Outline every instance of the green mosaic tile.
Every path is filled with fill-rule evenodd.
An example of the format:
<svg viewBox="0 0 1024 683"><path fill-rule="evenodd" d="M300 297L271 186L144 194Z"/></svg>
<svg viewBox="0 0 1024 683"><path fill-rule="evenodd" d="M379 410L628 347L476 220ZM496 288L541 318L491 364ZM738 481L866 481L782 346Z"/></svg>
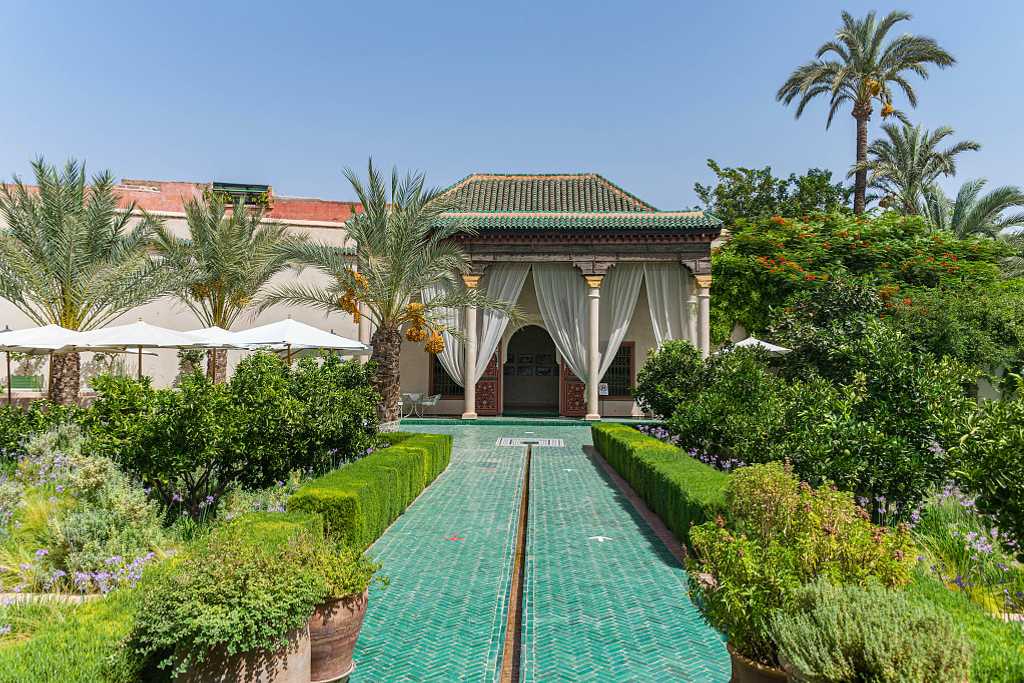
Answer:
<svg viewBox="0 0 1024 683"><path fill-rule="evenodd" d="M383 572L392 579L389 588L372 588L367 616L355 652L356 669L351 678L352 682L409 681L496 681L500 675L508 612L508 603L525 460L523 449L495 447L495 441L508 430L500 427L403 426L404 430L455 434L451 465L370 548L370 554L383 563Z"/></svg>
<svg viewBox="0 0 1024 683"><path fill-rule="evenodd" d="M525 580L522 678L523 682L609 680L723 682L730 679L730 662L721 636L708 626L686 595L686 572L582 447L591 442L589 429L537 429L538 438L565 438L566 448L535 448L532 463Z"/></svg>

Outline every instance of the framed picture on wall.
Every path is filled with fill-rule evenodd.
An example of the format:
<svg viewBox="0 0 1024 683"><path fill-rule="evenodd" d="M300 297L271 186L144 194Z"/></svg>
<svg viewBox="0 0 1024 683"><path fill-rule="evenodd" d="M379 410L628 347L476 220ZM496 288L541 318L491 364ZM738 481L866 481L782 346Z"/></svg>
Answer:
<svg viewBox="0 0 1024 683"><path fill-rule="evenodd" d="M551 377L555 375L555 368L552 366L542 366L538 365L535 372L536 376L547 377Z"/></svg>
<svg viewBox="0 0 1024 683"><path fill-rule="evenodd" d="M534 367L531 365L520 365L517 370L517 376L534 376Z"/></svg>
<svg viewBox="0 0 1024 683"><path fill-rule="evenodd" d="M544 354L536 354L536 366L555 366L555 360L553 354L542 353Z"/></svg>
<svg viewBox="0 0 1024 683"><path fill-rule="evenodd" d="M520 354L518 358L518 365L534 365L534 354Z"/></svg>

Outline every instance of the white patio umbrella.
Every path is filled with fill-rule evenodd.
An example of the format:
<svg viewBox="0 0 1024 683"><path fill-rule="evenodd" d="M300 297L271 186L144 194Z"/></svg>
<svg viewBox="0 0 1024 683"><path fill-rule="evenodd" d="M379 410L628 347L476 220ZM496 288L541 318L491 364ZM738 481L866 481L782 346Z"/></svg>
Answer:
<svg viewBox="0 0 1024 683"><path fill-rule="evenodd" d="M194 338L198 341L198 345L213 348L245 348L234 343L235 333L216 326L213 326L194 330L190 330L185 333Z"/></svg>
<svg viewBox="0 0 1024 683"><path fill-rule="evenodd" d="M733 347L759 347L771 354L782 355L790 352L793 350L780 346L752 337L747 338L735 343Z"/></svg>
<svg viewBox="0 0 1024 683"><path fill-rule="evenodd" d="M44 326L13 331L6 328L0 336L0 350L4 350L6 357L7 381L7 394L9 406L13 403L10 354L14 352L33 353L42 351L48 353L71 348L80 340L82 333L64 328L58 325L51 324Z"/></svg>
<svg viewBox="0 0 1024 683"><path fill-rule="evenodd" d="M187 333L149 324L140 319L134 323L98 329L81 333L78 342L74 345L76 350L93 350L117 348L126 349L137 349L138 357L138 378L142 378L142 349L147 348L189 348L202 346L202 341Z"/></svg>
<svg viewBox="0 0 1024 683"><path fill-rule="evenodd" d="M277 322L238 332L232 335L234 344L250 348L268 347L286 350L289 364L293 350L314 349L325 349L334 350L353 355L370 353L370 347L358 341L343 337L288 318Z"/></svg>

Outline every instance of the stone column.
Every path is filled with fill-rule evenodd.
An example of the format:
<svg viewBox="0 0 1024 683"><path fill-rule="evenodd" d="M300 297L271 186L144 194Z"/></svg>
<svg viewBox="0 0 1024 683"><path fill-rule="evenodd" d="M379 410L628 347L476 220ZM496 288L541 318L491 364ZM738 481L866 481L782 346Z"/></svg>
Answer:
<svg viewBox="0 0 1024 683"><path fill-rule="evenodd" d="M697 284L698 292L697 296L698 302L698 332L699 342L698 347L701 351L702 357L707 358L710 354L710 298L711 274L693 276Z"/></svg>
<svg viewBox="0 0 1024 683"><path fill-rule="evenodd" d="M688 297L685 303L687 316L686 315L687 325L687 339L694 347L699 349L698 324L698 300L696 295L691 293Z"/></svg>
<svg viewBox="0 0 1024 683"><path fill-rule="evenodd" d="M603 279L603 275L586 275L585 279L588 286L589 307L588 318L588 340L587 349L588 353L586 389L586 397L587 413L584 419L593 421L602 419L599 413L599 396L598 385L601 378L599 372L600 361L599 342L600 289Z"/></svg>
<svg viewBox="0 0 1024 683"><path fill-rule="evenodd" d="M471 420L477 418L475 399L475 387L477 344L477 310L475 306L466 306L464 313L465 334L464 351L465 351L463 380L464 394L464 411L461 419ZM476 289L482 276L473 274L465 274L461 276L467 289Z"/></svg>

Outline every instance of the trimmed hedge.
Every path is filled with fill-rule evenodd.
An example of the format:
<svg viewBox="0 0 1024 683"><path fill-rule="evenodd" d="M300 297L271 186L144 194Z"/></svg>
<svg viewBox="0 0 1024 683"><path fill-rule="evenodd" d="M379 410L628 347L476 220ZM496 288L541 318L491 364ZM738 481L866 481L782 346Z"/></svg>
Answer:
<svg viewBox="0 0 1024 683"><path fill-rule="evenodd" d="M983 681L987 683L1018 683L1024 680L1024 631L1020 624L1004 622L992 616L962 593L949 589L923 572L918 572L906 589L912 597L928 602L948 612L972 644L974 650L971 661L971 681Z"/></svg>
<svg viewBox="0 0 1024 683"><path fill-rule="evenodd" d="M347 544L360 548L367 548L447 466L451 458L452 436L446 435L396 433L387 436L390 446L316 479L299 489L288 501L288 511L316 513L322 516L326 530Z"/></svg>
<svg viewBox="0 0 1024 683"><path fill-rule="evenodd" d="M614 423L598 423L591 426L594 445L606 460L686 546L690 548L689 531L691 525L703 523L724 510L724 492L730 476L684 454L680 449L648 436L627 425Z"/></svg>

